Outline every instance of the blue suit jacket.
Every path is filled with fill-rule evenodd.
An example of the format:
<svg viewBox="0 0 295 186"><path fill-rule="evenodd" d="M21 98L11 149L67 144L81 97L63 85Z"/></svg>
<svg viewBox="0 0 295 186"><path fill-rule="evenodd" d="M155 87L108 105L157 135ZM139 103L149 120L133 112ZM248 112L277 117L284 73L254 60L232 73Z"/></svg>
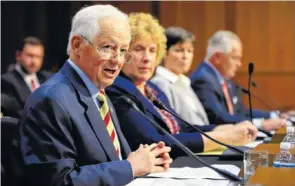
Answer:
<svg viewBox="0 0 295 186"><path fill-rule="evenodd" d="M158 112L154 107L152 103L144 96L141 93L135 86L129 78L122 74L120 74L115 80L112 86L108 87L106 90L107 95L109 96L113 103L117 112L118 116L121 126L123 132L132 150L133 149L137 149L140 144L145 144L156 143L163 140L166 144L172 148L171 156L175 157L177 156L186 155L182 150L178 148L172 140L170 140L168 136L162 133L151 123L147 119L142 116L136 111L130 107L131 106L119 97L123 95L128 97L134 101L141 110L144 113L151 119L159 124L168 131L170 131ZM196 152L203 152L203 143L201 135L192 128L186 127L182 123L178 122L183 131L174 136L193 151ZM162 103L172 110L170 106L167 98L164 93L159 90L155 85L150 82L146 83L158 92L158 99L160 99ZM200 127L205 131L211 130L216 126L207 126L205 127Z"/></svg>
<svg viewBox="0 0 295 186"><path fill-rule="evenodd" d="M73 185L77 186L118 185L125 185L134 179L130 163L126 160L119 161L118 157L100 114L86 86L80 77L72 67L66 62L61 70L52 77L29 97L26 104L23 117L21 118L19 128L15 140L19 143L21 158L24 164L24 169L26 185L35 186L47 186L51 185L58 186ZM113 110L111 113L113 122L120 142L122 157L125 158L130 152L130 148L120 129L116 115Z"/></svg>
<svg viewBox="0 0 295 186"><path fill-rule="evenodd" d="M229 114L224 93L216 75L213 70L209 65L203 62L199 66L191 75L191 83L192 87L202 103L205 109L209 119L211 123L221 124L230 123L235 123L240 122L246 120L250 120L249 113L249 109L245 108L242 102L241 96L241 92L237 85L235 85L232 81L228 80L227 83L229 86L229 90L232 100L234 108L234 115ZM253 110L253 118L269 118L270 112L265 112L258 110Z"/></svg>

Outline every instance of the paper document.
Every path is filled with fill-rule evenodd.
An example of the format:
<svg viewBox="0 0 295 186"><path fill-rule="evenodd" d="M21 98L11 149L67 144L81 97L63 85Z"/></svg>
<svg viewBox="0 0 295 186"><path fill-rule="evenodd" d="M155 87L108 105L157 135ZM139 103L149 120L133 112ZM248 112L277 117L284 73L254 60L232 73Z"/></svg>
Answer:
<svg viewBox="0 0 295 186"><path fill-rule="evenodd" d="M175 178L193 179L196 178L202 179L203 178L222 179L224 179L224 177L220 175L215 171L207 167L198 168L184 167L182 168L168 168L170 169L166 172L157 173L149 174L148 176L156 177ZM233 174L238 175L238 174L240 170L241 169L236 166L232 165L219 165L215 164L217 165L213 165L214 167L225 170L232 173Z"/></svg>
<svg viewBox="0 0 295 186"><path fill-rule="evenodd" d="M263 140L256 140L258 141L253 141L243 146L245 146L250 148L254 148L258 145L263 143Z"/></svg>
<svg viewBox="0 0 295 186"><path fill-rule="evenodd" d="M125 186L226 186L231 182L227 180L215 180L197 179L177 180L169 178L137 178L127 185Z"/></svg>
<svg viewBox="0 0 295 186"><path fill-rule="evenodd" d="M259 131L258 130L257 137L268 137L266 134ZM275 132L276 131L271 131L269 132L273 135Z"/></svg>
<svg viewBox="0 0 295 186"><path fill-rule="evenodd" d="M226 185L230 182L222 176L217 173L213 170L209 168L205 167L199 168L184 167L182 168L169 168L168 172L156 173L150 174L143 178L137 178L127 186L133 186L138 185L142 186L153 185L169 186L196 185L204 186L219 185ZM240 170L237 166L231 165L213 165L214 167L225 170L233 174L238 175ZM210 179L218 179L216 180L208 180Z"/></svg>

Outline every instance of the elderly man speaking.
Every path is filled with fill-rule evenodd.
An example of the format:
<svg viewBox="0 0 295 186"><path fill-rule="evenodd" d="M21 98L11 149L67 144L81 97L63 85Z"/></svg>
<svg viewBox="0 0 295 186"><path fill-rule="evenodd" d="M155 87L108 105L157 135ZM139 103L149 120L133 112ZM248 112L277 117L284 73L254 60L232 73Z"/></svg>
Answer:
<svg viewBox="0 0 295 186"><path fill-rule="evenodd" d="M73 185L77 186L84 185L90 186L105 185L127 185L134 177L153 172L159 172L167 170L172 161L169 155L170 147L165 146L163 142L156 143L149 145L140 145L136 151L131 153L129 146L121 131L116 114L111 103L104 92L105 87L111 85L125 63L130 61L133 57L128 51L131 38L127 15L109 5L94 5L82 9L74 15L67 50L69 57L62 68L30 96L26 103L24 114L20 122L16 138L20 145L20 150L23 163L25 185L47 185Z"/></svg>

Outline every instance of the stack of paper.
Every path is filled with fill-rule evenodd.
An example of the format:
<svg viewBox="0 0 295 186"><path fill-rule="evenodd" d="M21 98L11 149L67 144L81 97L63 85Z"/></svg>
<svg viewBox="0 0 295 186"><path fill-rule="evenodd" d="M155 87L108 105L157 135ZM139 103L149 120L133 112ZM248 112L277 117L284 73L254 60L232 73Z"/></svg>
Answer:
<svg viewBox="0 0 295 186"><path fill-rule="evenodd" d="M151 186L149 185L162 186L169 185L169 186L196 185L204 186L215 185L228 185L229 181L211 169L206 167L198 168L185 167L181 168L170 168L167 172L150 174L142 178L138 178L131 182L128 186L134 186L138 185L143 186ZM240 168L233 165L212 165L215 167L226 170L236 175L238 175Z"/></svg>

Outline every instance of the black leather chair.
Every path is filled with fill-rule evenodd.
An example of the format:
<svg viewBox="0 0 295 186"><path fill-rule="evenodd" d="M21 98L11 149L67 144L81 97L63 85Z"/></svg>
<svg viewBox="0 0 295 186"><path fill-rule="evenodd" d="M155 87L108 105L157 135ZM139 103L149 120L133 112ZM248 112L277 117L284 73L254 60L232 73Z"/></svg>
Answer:
<svg viewBox="0 0 295 186"><path fill-rule="evenodd" d="M14 161L14 159L12 153L12 145L13 137L18 125L18 119L9 117L2 117L1 120L1 185L3 186L7 186L14 185L12 182L17 179L13 176L13 172L17 169L19 169L19 168Z"/></svg>

